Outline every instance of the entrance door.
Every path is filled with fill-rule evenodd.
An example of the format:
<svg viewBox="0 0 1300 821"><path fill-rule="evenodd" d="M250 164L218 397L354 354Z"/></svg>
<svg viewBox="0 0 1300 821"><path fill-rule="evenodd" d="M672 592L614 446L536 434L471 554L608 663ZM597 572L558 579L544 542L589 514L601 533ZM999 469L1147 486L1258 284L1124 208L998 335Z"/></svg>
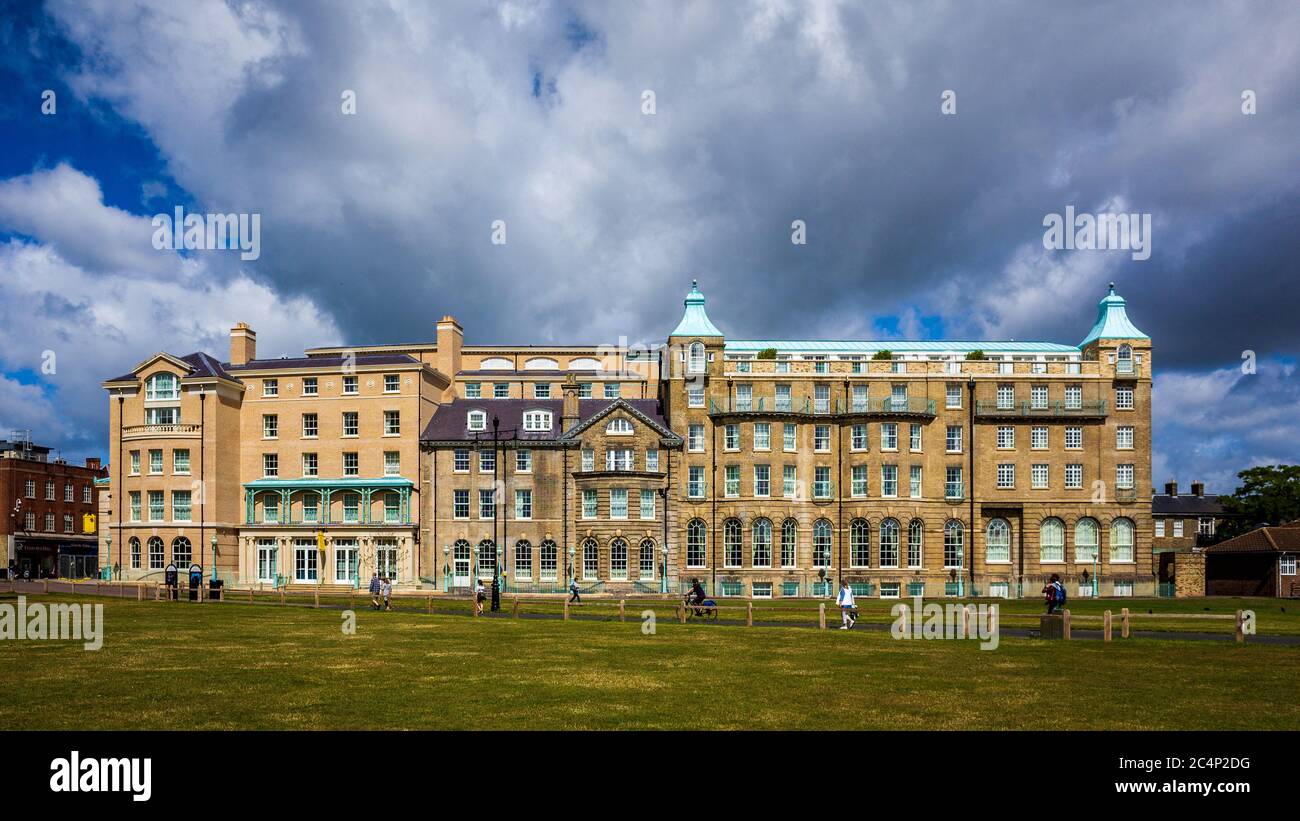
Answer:
<svg viewBox="0 0 1300 821"><path fill-rule="evenodd" d="M268 583L276 583L278 573L277 552L274 539L259 539L257 543L257 565L258 581Z"/></svg>
<svg viewBox="0 0 1300 821"><path fill-rule="evenodd" d="M295 559L294 577L297 582L315 583L318 578L318 549L314 540L296 540L294 549Z"/></svg>
<svg viewBox="0 0 1300 821"><path fill-rule="evenodd" d="M334 582L338 584L351 584L355 586L358 579L359 553L356 540L350 539L346 540L335 540L334 545L335 558L334 571Z"/></svg>
<svg viewBox="0 0 1300 821"><path fill-rule="evenodd" d="M397 577L397 549L395 540L376 540L376 568L380 577L396 581Z"/></svg>
<svg viewBox="0 0 1300 821"><path fill-rule="evenodd" d="M471 552L469 544L464 541L457 541L454 548L453 586L463 588L470 586L471 564Z"/></svg>

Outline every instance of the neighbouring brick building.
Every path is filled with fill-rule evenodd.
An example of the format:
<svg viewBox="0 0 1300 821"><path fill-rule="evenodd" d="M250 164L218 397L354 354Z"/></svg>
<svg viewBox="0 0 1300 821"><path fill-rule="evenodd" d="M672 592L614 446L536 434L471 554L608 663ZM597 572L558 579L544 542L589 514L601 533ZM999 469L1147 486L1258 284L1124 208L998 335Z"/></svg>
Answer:
<svg viewBox="0 0 1300 821"><path fill-rule="evenodd" d="M1205 569L1204 594L1209 595L1300 597L1300 577L1297 573L1297 563L1300 558L1300 520L1278 526L1265 526L1205 548Z"/></svg>
<svg viewBox="0 0 1300 821"><path fill-rule="evenodd" d="M1203 482L1191 482L1190 493L1180 493L1177 482L1166 482L1163 493L1153 493L1151 502L1153 526L1152 548L1160 592L1166 595L1177 593L1183 595L1186 586L1175 586L1176 566L1201 568L1204 563L1196 564L1184 556L1219 541L1218 530L1227 516L1217 494L1206 494Z"/></svg>
<svg viewBox="0 0 1300 821"><path fill-rule="evenodd" d="M835 578L848 578L864 595L1036 595L1045 577L1058 572L1082 594L1137 595L1154 593L1151 510L1138 502L1137 487L1150 487L1151 342L1127 317L1124 300L1111 291L1100 303L1096 323L1081 343L727 339L706 313L704 294L692 286L680 324L653 350L599 346L469 346L451 316L438 321L435 342L312 349L298 359L257 360L253 329L235 326L227 363L203 353L155 356L109 382L115 494L128 515L110 523L105 551L133 577L156 573L174 557L208 563L213 535L218 572L237 583L363 583L375 569L424 588L462 588L499 570L509 589L559 589L574 575L589 589L677 591L697 577L715 594L778 596L829 592Z"/></svg>
<svg viewBox="0 0 1300 821"><path fill-rule="evenodd" d="M50 448L21 441L0 441L0 502L5 514L0 520L0 544L4 552L0 559L0 569L35 578L55 576L77 578L92 576L97 572L96 523L98 504L95 480L105 475L98 459L88 458L84 466L50 458Z"/></svg>

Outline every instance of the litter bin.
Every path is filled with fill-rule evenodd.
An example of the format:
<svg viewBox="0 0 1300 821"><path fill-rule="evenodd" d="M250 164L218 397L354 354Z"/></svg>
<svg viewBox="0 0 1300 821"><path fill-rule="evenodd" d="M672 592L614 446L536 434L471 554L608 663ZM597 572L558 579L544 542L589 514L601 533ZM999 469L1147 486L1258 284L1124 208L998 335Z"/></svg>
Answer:
<svg viewBox="0 0 1300 821"><path fill-rule="evenodd" d="M217 601L221 600L221 594L223 583L223 581L219 579L214 579L209 582L209 596L210 600Z"/></svg>
<svg viewBox="0 0 1300 821"><path fill-rule="evenodd" d="M1064 619L1062 615L1058 614L1045 614L1040 616L1040 637L1044 639L1054 639L1059 640L1064 638Z"/></svg>

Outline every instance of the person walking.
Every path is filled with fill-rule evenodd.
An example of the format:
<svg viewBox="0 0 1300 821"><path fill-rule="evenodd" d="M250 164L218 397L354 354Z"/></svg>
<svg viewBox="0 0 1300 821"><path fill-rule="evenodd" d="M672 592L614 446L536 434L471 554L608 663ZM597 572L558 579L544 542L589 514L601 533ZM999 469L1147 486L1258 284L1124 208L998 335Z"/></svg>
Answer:
<svg viewBox="0 0 1300 821"><path fill-rule="evenodd" d="M371 595L372 603L372 609L376 610L380 609L380 596L382 587L382 583L377 571L373 575L369 587L369 591Z"/></svg>
<svg viewBox="0 0 1300 821"><path fill-rule="evenodd" d="M1051 575L1049 583L1042 590L1046 605L1046 611L1049 615L1064 607L1066 600L1066 590L1064 585L1061 581L1059 575L1055 573Z"/></svg>
<svg viewBox="0 0 1300 821"><path fill-rule="evenodd" d="M382 580L381 590L384 610L391 611L391 604L392 582L390 578L384 577Z"/></svg>
<svg viewBox="0 0 1300 821"><path fill-rule="evenodd" d="M845 630L851 629L854 625L855 621L853 613L855 607L854 596L847 580L842 580L840 589L837 600L837 604L841 608L842 616L842 625L840 629Z"/></svg>
<svg viewBox="0 0 1300 821"><path fill-rule="evenodd" d="M483 615L484 602L486 598L485 589L480 578L480 580L476 580L475 591L476 612L479 616Z"/></svg>
<svg viewBox="0 0 1300 821"><path fill-rule="evenodd" d="M568 603L581 603L580 590L576 574L571 581L570 587L571 597Z"/></svg>

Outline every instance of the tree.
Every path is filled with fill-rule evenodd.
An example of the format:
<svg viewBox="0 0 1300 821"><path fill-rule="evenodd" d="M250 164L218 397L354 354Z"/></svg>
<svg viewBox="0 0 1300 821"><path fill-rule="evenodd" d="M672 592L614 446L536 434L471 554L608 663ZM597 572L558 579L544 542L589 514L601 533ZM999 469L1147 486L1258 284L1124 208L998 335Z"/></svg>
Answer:
<svg viewBox="0 0 1300 821"><path fill-rule="evenodd" d="M982 361L987 359L987 357L982 349L976 349L969 352L968 353L965 358L969 361Z"/></svg>
<svg viewBox="0 0 1300 821"><path fill-rule="evenodd" d="M893 356L892 351L886 349L878 351L871 358L878 361L892 360Z"/></svg>
<svg viewBox="0 0 1300 821"><path fill-rule="evenodd" d="M1261 524L1277 525L1300 519L1300 465L1272 465L1249 468L1236 474L1243 484L1230 496L1220 497L1226 513L1230 514L1219 533L1227 539L1254 529Z"/></svg>
<svg viewBox="0 0 1300 821"><path fill-rule="evenodd" d="M777 357L777 349L773 347L769 347L761 350L756 354L756 359L761 360L775 360Z"/></svg>

